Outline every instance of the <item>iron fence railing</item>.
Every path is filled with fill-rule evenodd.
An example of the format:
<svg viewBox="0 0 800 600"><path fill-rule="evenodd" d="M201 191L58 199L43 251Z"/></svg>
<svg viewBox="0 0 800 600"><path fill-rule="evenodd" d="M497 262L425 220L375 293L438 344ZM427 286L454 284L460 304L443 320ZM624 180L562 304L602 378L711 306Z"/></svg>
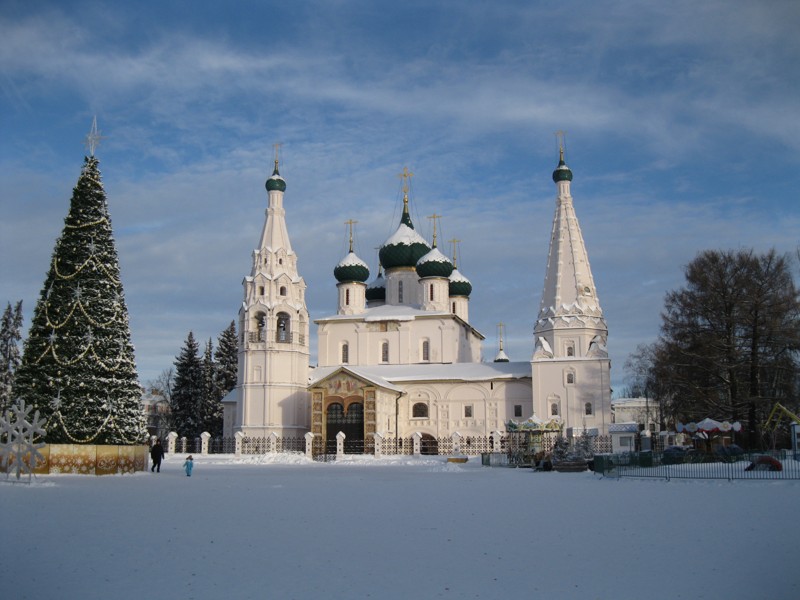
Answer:
<svg viewBox="0 0 800 600"><path fill-rule="evenodd" d="M607 477L615 477L660 478L669 480L673 478L694 479L800 479L800 455L795 456L785 451L746 453L723 456L704 453L688 453L684 456L676 457L668 453L639 452L635 453L594 455L594 471Z"/></svg>
<svg viewBox="0 0 800 600"><path fill-rule="evenodd" d="M545 456L551 453L560 436L559 432L509 432L497 440L492 436L439 436L423 435L417 443L412 436L395 438L389 437L376 439L370 436L364 439L344 439L342 451L346 454L411 455L417 453L423 455L451 456L455 455L478 456L493 454L491 464L501 464L511 466L534 466ZM243 436L238 449L236 437L223 437L209 438L205 451L210 454L232 454L238 451L242 454L293 453L306 453L306 442L305 436L271 436L267 437ZM327 440L315 435L312 441L311 454L317 460L331 460L337 455L337 442L335 438ZM601 453L611 451L610 436L594 436L590 438L571 438L571 444L584 444L590 452ZM198 437L193 439L183 437L175 440L175 453L200 454L204 451L202 439ZM375 443L381 444L377 449Z"/></svg>

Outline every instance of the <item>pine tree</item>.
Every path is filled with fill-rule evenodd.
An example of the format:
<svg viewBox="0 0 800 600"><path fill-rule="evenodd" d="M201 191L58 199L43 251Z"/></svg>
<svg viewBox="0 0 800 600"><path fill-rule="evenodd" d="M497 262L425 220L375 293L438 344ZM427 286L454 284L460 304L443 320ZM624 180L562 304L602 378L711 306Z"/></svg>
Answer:
<svg viewBox="0 0 800 600"><path fill-rule="evenodd" d="M203 394L201 414L202 430L208 432L213 437L219 437L222 433L222 406L221 401L222 395L216 384L216 365L213 356L213 348L211 339L209 339L206 345L202 363Z"/></svg>
<svg viewBox="0 0 800 600"><path fill-rule="evenodd" d="M13 404L13 389L15 374L20 364L20 355L18 343L21 339L21 329L23 320L22 309L22 302L20 299L13 309L9 302L4 312L0 326L0 415Z"/></svg>
<svg viewBox="0 0 800 600"><path fill-rule="evenodd" d="M24 345L23 358L15 379L15 394L40 411L46 419L47 441L53 443L137 444L146 437L145 419L140 404L141 389L139 385L130 335L128 315L106 198L96 157L86 157L82 171L74 190L62 233L56 242L50 267L34 312L28 337Z"/></svg>
<svg viewBox="0 0 800 600"><path fill-rule="evenodd" d="M183 347L175 362L175 375L171 398L172 428L182 437L186 437L191 440L197 438L202 431L201 424L201 405L203 397L203 369L201 360L199 356L199 348L192 332L190 331Z"/></svg>
<svg viewBox="0 0 800 600"><path fill-rule="evenodd" d="M220 391L222 398L237 386L238 362L238 346L235 323L231 321L230 326L221 332L218 338L217 347L215 354L216 370L216 383L217 387Z"/></svg>

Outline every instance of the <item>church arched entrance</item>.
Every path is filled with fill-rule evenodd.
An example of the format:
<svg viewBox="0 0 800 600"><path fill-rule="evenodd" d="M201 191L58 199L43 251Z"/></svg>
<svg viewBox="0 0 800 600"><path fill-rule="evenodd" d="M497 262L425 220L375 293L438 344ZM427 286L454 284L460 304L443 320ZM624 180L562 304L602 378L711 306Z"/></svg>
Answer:
<svg viewBox="0 0 800 600"><path fill-rule="evenodd" d="M345 406L337 401L328 405L326 417L326 447L335 451L337 434L341 431L345 434L344 452L350 454L360 454L364 452L364 415L363 404L359 402L350 402L345 410Z"/></svg>
<svg viewBox="0 0 800 600"><path fill-rule="evenodd" d="M420 441L420 453L423 455L438 455L438 442L436 438L429 434L422 434Z"/></svg>

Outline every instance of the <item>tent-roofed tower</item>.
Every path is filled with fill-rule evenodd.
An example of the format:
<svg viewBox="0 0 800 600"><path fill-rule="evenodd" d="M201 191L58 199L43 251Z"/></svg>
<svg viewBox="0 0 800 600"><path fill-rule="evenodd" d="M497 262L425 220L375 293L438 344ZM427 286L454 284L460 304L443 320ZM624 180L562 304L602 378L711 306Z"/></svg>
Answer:
<svg viewBox="0 0 800 600"><path fill-rule="evenodd" d="M225 435L241 432L248 436L266 436L274 432L282 436L303 435L309 428L309 413L307 387L309 356L309 317L305 302L306 283L297 271L297 256L292 248L286 224L283 202L286 182L279 173L277 151L273 173L267 180L268 208L258 247L253 251L251 274L243 279L244 297L239 313L239 359L237 388L225 398Z"/></svg>
<svg viewBox="0 0 800 600"><path fill-rule="evenodd" d="M608 332L592 275L588 255L574 208L570 188L573 176L564 159L563 141L559 150L559 163L552 176L557 189L555 216L553 222L545 279L540 308L534 329L535 347L532 363L534 412L538 417L546 419L558 416L573 433L585 429L606 432L610 418L610 364L606 348Z"/></svg>

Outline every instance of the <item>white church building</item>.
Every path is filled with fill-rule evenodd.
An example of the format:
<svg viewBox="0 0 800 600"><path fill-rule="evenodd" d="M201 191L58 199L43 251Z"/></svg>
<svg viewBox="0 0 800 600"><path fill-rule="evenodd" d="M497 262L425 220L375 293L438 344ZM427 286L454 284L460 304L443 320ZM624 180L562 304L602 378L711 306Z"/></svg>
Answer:
<svg viewBox="0 0 800 600"><path fill-rule="evenodd" d="M224 400L224 434L229 437L239 432L248 437L301 436L309 432L329 443L341 431L348 441L370 445L376 433L388 438L407 438L415 434L430 442L459 433L462 437L503 435L507 422L557 422L567 435L607 433L611 418L610 363L606 348L607 330L570 191L572 173L565 163L563 149L553 177L556 187L556 206L539 315L531 315L533 330L531 361L509 362L502 350L492 363L482 360L482 335L469 322L469 301L472 285L437 247L435 226L431 244L416 232L410 216L407 179L403 189L403 214L396 230L379 249L379 273L369 284L369 266L352 252L352 233L349 253L334 267L338 300L336 314L317 318L318 366L309 367L309 317L304 298L306 288L287 231L284 205L285 181L278 172L278 160L266 185L269 202L259 245L253 252L251 272L243 281L244 297L239 313L239 365L237 386Z"/></svg>

